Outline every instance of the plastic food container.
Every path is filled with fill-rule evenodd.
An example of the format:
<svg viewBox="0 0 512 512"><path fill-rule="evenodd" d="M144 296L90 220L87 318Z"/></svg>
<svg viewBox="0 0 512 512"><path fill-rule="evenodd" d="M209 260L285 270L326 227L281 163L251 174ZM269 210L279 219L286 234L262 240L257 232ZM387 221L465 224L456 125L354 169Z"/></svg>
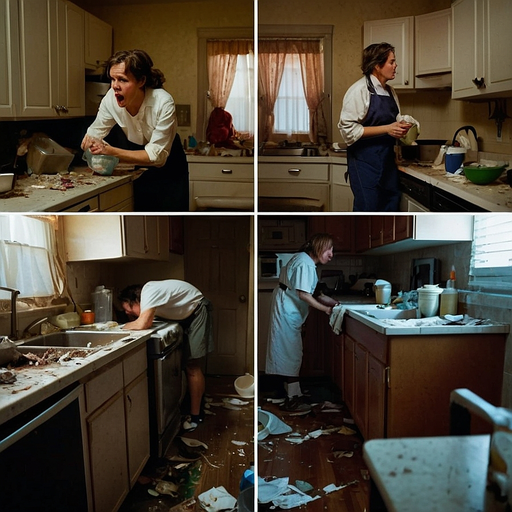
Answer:
<svg viewBox="0 0 512 512"><path fill-rule="evenodd" d="M103 155L93 155L89 150L85 150L83 157L83 160L87 161L89 168L96 173L101 175L106 176L112 175L114 169L119 163L119 158L113 156Z"/></svg>
<svg viewBox="0 0 512 512"><path fill-rule="evenodd" d="M66 173L74 157L72 153L64 148L48 137L43 135L35 135L32 139L29 146L27 157L27 166L30 172L37 174L49 174Z"/></svg>
<svg viewBox="0 0 512 512"><path fill-rule="evenodd" d="M50 323L62 329L69 329L80 326L80 316L75 312L69 312L50 317Z"/></svg>
<svg viewBox="0 0 512 512"><path fill-rule="evenodd" d="M374 288L376 296L376 300L377 304L388 304L390 301L392 288L391 283L384 280L377 280L375 283Z"/></svg>
<svg viewBox="0 0 512 512"><path fill-rule="evenodd" d="M438 285L426 285L422 288L418 289L418 308L420 312L423 317L432 317L437 315L439 308L439 295L443 292L443 288L439 288Z"/></svg>

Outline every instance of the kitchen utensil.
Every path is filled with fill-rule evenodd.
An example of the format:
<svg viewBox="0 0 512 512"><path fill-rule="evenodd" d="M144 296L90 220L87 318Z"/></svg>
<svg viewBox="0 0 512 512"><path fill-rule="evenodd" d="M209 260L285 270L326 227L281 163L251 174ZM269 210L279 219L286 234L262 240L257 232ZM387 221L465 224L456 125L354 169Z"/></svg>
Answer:
<svg viewBox="0 0 512 512"><path fill-rule="evenodd" d="M74 157L72 153L64 148L47 136L43 134L36 134L31 140L27 155L27 165L29 172L37 174L49 174L66 173Z"/></svg>
<svg viewBox="0 0 512 512"><path fill-rule="evenodd" d="M7 191L13 190L12 189L14 185L14 173L3 173L1 174L0 175L0 193L9 192Z"/></svg>
<svg viewBox="0 0 512 512"><path fill-rule="evenodd" d="M476 164L470 164L463 167L463 171L465 175L470 181L474 183L483 185L488 184L494 181L499 178L507 166L503 165L490 167Z"/></svg>
<svg viewBox="0 0 512 512"><path fill-rule="evenodd" d="M466 148L463 148L451 146L447 148L445 156L445 166L446 172L451 173L456 173L461 167L465 158Z"/></svg>
<svg viewBox="0 0 512 512"><path fill-rule="evenodd" d="M119 163L119 158L113 156L105 155L94 155L87 149L84 153L82 158L88 163L89 168L98 174L105 176L109 176L113 174L113 170Z"/></svg>
<svg viewBox="0 0 512 512"><path fill-rule="evenodd" d="M376 300L377 304L387 304L390 302L391 292L392 288L390 283L384 280L377 280L374 285L375 294L376 296Z"/></svg>

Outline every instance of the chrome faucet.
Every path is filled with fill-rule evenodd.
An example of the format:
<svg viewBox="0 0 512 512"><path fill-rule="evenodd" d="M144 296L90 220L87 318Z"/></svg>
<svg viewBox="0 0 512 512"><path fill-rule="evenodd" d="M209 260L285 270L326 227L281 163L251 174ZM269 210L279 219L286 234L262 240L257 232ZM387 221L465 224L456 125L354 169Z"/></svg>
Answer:
<svg viewBox="0 0 512 512"><path fill-rule="evenodd" d="M8 337L12 340L18 340L18 329L17 306L17 297L21 292L18 290L6 287L0 287L0 291L1 290L7 291L11 293L11 333Z"/></svg>
<svg viewBox="0 0 512 512"><path fill-rule="evenodd" d="M24 330L22 334L22 339L26 339L25 338L30 336L31 335L30 330L35 327L42 324L43 322L47 321L49 317L44 317L42 318L34 321L27 326Z"/></svg>

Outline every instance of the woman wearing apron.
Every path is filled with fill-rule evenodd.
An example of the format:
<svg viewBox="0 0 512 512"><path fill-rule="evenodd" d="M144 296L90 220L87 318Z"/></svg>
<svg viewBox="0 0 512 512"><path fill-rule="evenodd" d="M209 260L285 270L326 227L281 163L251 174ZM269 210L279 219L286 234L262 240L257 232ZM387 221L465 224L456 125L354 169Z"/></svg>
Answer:
<svg viewBox="0 0 512 512"><path fill-rule="evenodd" d="M174 101L171 95L162 88L165 78L160 70L153 68L153 62L147 53L141 50L119 51L108 60L106 70L111 80L111 88L102 100L96 119L88 129L81 146L83 150L89 149L92 154L112 155L119 158L120 162L148 168L134 183L134 211L188 211L188 166L183 148L177 132L177 120Z"/></svg>
<svg viewBox="0 0 512 512"><path fill-rule="evenodd" d="M387 43L371 44L364 49L362 68L364 76L351 86L345 95L338 125L344 140L347 144L348 170L351 188L354 194L354 211L399 211L400 194L398 183L398 169L396 165L394 151L395 139L401 139L408 131L412 124L396 120L400 110L398 99L394 90L387 82L395 78L397 66L394 47Z"/></svg>

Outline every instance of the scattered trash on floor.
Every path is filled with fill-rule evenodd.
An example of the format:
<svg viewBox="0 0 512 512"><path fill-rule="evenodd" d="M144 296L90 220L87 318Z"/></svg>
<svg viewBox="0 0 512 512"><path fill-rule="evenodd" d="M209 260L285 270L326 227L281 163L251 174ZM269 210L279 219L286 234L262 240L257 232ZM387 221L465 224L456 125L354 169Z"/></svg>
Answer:
<svg viewBox="0 0 512 512"><path fill-rule="evenodd" d="M258 409L258 441L261 441L267 438L269 434L276 435L283 434L292 432L292 428L272 413L262 409Z"/></svg>
<svg viewBox="0 0 512 512"><path fill-rule="evenodd" d="M343 426L339 429L338 433L345 435L355 435L357 432L349 427Z"/></svg>
<svg viewBox="0 0 512 512"><path fill-rule="evenodd" d="M345 458L343 457L349 458L353 457L354 453L355 452L351 451L337 450L338 451L333 451L331 455L327 458L328 462L333 463L336 459Z"/></svg>
<svg viewBox="0 0 512 512"><path fill-rule="evenodd" d="M236 445L239 446L244 446L248 444L248 443L244 441L232 440L231 439L231 443Z"/></svg>
<svg viewBox="0 0 512 512"><path fill-rule="evenodd" d="M332 412L340 412L344 405L340 404L336 404L329 401L324 401L321 407L321 412L325 413Z"/></svg>
<svg viewBox="0 0 512 512"><path fill-rule="evenodd" d="M201 507L206 510L214 512L226 510L232 510L236 506L237 500L222 486L218 487L214 487L198 496L198 500Z"/></svg>

